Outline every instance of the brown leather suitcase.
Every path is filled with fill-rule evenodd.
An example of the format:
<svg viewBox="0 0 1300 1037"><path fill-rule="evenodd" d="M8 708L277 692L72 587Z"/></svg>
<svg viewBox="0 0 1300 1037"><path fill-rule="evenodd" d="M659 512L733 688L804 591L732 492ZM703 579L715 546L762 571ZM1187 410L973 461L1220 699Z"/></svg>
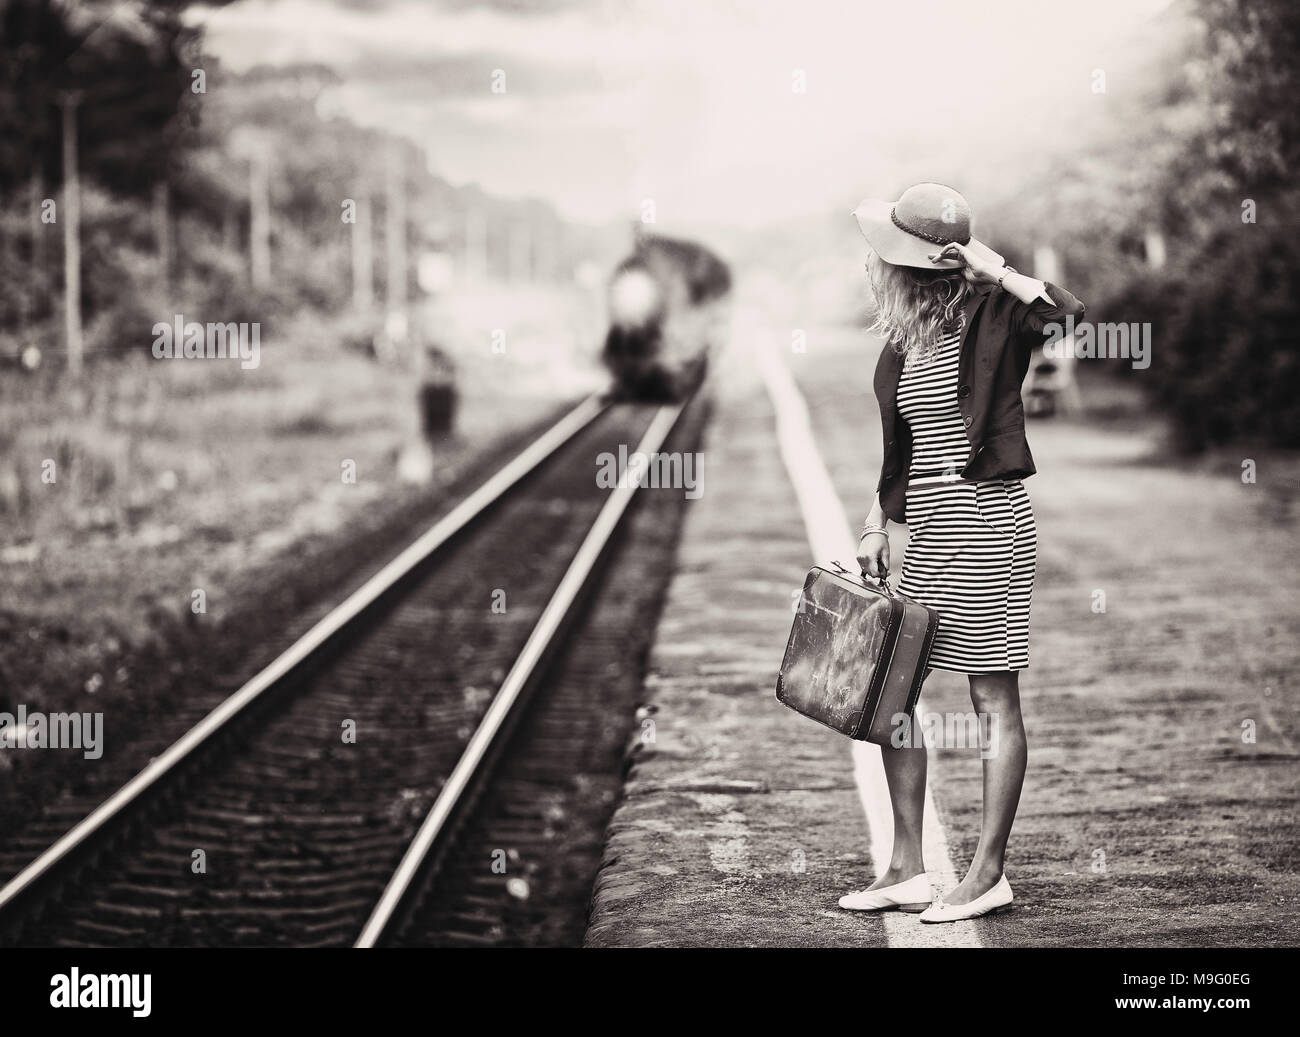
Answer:
<svg viewBox="0 0 1300 1037"><path fill-rule="evenodd" d="M939 613L891 590L886 579L877 584L835 562L828 567L815 565L807 575L777 682L777 699L794 710L852 738L887 746L900 723L899 714L911 716L919 696L939 620Z"/></svg>

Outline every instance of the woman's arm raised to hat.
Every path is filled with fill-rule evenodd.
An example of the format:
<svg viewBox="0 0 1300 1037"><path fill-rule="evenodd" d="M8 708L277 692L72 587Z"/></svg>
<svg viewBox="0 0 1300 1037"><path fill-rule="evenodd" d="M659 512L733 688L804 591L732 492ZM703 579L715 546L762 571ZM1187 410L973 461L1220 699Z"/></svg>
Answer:
<svg viewBox="0 0 1300 1037"><path fill-rule="evenodd" d="M1084 304L1063 288L1017 272L977 254L957 243L952 243L929 257L933 260L947 258L962 261L964 275L974 284L996 284L1000 281L1002 289L1024 304L1017 308L1016 326L1018 331L1040 332L1045 322L1058 321L1070 315L1079 320L1085 312Z"/></svg>
<svg viewBox="0 0 1300 1037"><path fill-rule="evenodd" d="M1005 266L977 254L959 243L953 242L928 258L932 260L955 259L963 263L963 273L972 284L1001 284L1002 289L1027 304L1041 299L1051 305L1055 305L1047 289L1045 282L1011 270Z"/></svg>
<svg viewBox="0 0 1300 1037"><path fill-rule="evenodd" d="M1012 338L1026 363L1033 346L1042 344L1052 325L1056 325L1058 335L1060 326L1068 317L1079 321L1085 313L1085 304L1062 287L1009 270L1005 266L972 252L959 244L951 243L929 258L933 259L948 258L961 260L965 276L974 284L1001 282L1002 288L1017 301L1012 307L1009 317Z"/></svg>
<svg viewBox="0 0 1300 1037"><path fill-rule="evenodd" d="M1003 289L1026 304L1030 304L1038 300L1042 300L1053 306L1056 305L1049 293L1045 282L1014 271L1009 271L1002 280Z"/></svg>

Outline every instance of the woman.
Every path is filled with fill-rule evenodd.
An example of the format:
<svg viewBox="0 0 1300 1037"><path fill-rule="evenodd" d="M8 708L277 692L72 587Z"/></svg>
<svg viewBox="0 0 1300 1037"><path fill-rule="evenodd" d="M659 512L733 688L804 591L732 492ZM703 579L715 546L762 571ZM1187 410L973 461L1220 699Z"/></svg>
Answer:
<svg viewBox="0 0 1300 1037"><path fill-rule="evenodd" d="M1026 746L1019 702L1018 673L1028 665L1029 615L1037 542L1033 513L1021 480L1036 471L1026 439L1020 390L1034 344L1044 342L1044 324L1082 315L1085 307L1064 289L1013 271L996 253L970 235L971 209L960 193L943 185L923 182L908 189L896 202L864 202L854 213L873 252L868 266L876 299L875 331L885 340L873 381L883 424L884 458L875 502L863 529L857 555L866 575L883 579L889 569L888 521L906 522L910 538L897 590L941 613L929 667L968 675L971 699L982 720L999 725L1000 751L984 761L982 832L967 875L942 903L933 901L922 857L921 833L927 764L925 747L882 749L894 817L894 844L889 867L871 887L840 899L848 910L919 910L922 922L951 922L988 913L1011 903L1013 894L1004 873L1004 854L1025 774Z"/></svg>

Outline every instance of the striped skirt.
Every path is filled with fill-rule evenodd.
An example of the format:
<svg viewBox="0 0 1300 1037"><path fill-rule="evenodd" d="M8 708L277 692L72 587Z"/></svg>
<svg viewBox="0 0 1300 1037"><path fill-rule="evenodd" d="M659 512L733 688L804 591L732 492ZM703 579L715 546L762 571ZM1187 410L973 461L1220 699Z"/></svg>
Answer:
<svg viewBox="0 0 1300 1037"><path fill-rule="evenodd" d="M1018 670L1027 668L1031 594L1035 572L1037 533L1028 495L1018 479L976 482L960 481L909 487L906 502L909 536L898 591L938 611L941 618L930 662L931 668L968 674Z"/></svg>

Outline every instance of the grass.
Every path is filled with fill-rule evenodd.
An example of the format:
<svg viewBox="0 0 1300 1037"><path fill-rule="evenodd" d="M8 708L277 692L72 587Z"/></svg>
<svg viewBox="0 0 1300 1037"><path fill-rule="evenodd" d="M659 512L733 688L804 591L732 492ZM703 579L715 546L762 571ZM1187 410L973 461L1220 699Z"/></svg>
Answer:
<svg viewBox="0 0 1300 1037"><path fill-rule="evenodd" d="M0 611L11 634L0 648L0 694L31 706L105 679L98 662L123 640L136 645L189 618L195 590L203 590L208 615L221 621L233 587L307 538L339 529L359 512L387 509L417 491L404 482L399 461L419 438L415 379L408 364L379 361L341 347L334 321L304 313L263 336L260 367L244 371L237 360L156 360L143 348L119 359L93 357L81 388L74 388L51 366L27 374L11 368L0 374L0 427L11 431L0 443ZM595 361L599 301L574 291L516 290L497 285L473 285L419 316L456 364L459 399L454 433L433 443L435 484L451 480L493 443L602 383ZM506 352L493 352L491 331L504 328ZM43 664L33 677L32 647L39 642ZM355 465L355 481L344 480L349 465Z"/></svg>

